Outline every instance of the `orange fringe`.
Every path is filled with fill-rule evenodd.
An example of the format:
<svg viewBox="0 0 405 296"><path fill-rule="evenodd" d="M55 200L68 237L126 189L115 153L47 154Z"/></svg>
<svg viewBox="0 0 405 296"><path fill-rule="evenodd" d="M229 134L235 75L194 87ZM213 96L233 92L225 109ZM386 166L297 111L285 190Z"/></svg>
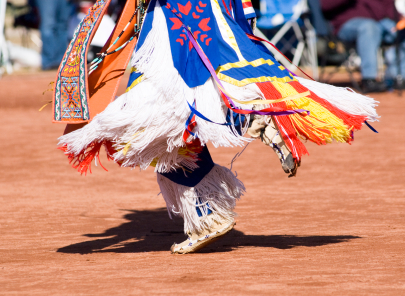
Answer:
<svg viewBox="0 0 405 296"><path fill-rule="evenodd" d="M307 96L320 104L332 113L341 119L342 119L345 124L350 127L353 127L354 130L360 130L365 120L367 119L366 116L357 115L353 115L339 109L335 107L330 103L324 99L319 97L314 93L302 85L298 81L290 82L290 86L291 84L297 92L301 92L310 91L311 96Z"/></svg>
<svg viewBox="0 0 405 296"><path fill-rule="evenodd" d="M80 174L86 176L88 171L92 174L91 168L91 164L93 160L97 157L99 165L106 171L108 171L101 163L99 155L101 147L104 146L106 150L107 154L107 160L113 160L112 155L117 152L113 147L111 142L107 141L103 141L101 142L92 142L87 148L82 151L77 155L75 155L72 153L67 153L68 149L67 145L57 148L62 151L68 156L69 162L73 168L77 169Z"/></svg>

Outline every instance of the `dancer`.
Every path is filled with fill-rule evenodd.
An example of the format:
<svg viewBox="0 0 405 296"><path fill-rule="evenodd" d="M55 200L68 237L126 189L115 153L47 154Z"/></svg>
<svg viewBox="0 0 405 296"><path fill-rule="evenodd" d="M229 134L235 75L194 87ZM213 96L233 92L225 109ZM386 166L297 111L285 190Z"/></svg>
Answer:
<svg viewBox="0 0 405 296"><path fill-rule="evenodd" d="M100 149L104 145L108 156L121 166L144 169L153 165L169 215L181 216L184 220L184 232L189 236L184 242L171 246L171 252L177 254L195 252L230 231L234 226L235 204L245 191L243 183L227 168L214 163L206 146L209 141L216 147L243 146L257 138L272 148L279 158L283 169L291 177L296 175L302 156L308 153L300 138L322 145L334 141L350 143L353 139L353 131L361 129L366 120L375 121L378 117L374 109L376 101L343 88L338 88L295 76L278 63L252 32L254 14L249 1L187 0L152 0L147 3L128 0L125 11L131 11L117 31L98 59L94 61L86 72L86 62L77 62L72 70L71 60L79 55L76 46L81 32L88 32L80 38L81 48L85 47L98 20L109 1L98 1L88 17L89 29L81 29L87 24L85 19L72 42L59 69L55 87L54 110L54 121L69 123L66 133L59 139L59 145L79 172L86 173L93 159L98 159ZM113 58L124 51L132 52L131 44L137 40L131 63L133 68L126 93L116 98L108 85L112 79L102 78L112 74L110 62L122 62L124 58ZM94 104L98 95L101 101L107 96L110 103L102 108ZM129 37L118 42L123 35ZM108 68L108 74L100 74ZM131 27L131 34L126 30Z"/></svg>

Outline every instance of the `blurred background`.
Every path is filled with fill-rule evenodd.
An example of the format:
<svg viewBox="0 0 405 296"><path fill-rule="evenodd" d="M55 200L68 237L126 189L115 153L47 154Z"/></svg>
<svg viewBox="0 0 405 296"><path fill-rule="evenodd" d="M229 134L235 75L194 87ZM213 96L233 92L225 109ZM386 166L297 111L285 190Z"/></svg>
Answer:
<svg viewBox="0 0 405 296"><path fill-rule="evenodd" d="M253 0L252 5L257 17L257 27L255 34L272 42L278 49L268 46L274 56L291 70L299 75L298 65L316 80L329 83L344 84L364 93L381 92L396 89L401 92L404 87L403 75L405 75L405 39L404 30L405 0ZM23 72L56 70L72 37L77 26L94 2L87 0L0 0L0 75ZM88 58L90 62L107 40L125 4L126 0L113 0L92 42ZM243 0L245 9L251 7Z"/></svg>
<svg viewBox="0 0 405 296"><path fill-rule="evenodd" d="M4 25L3 35L0 39L1 57L1 74L23 71L56 70L61 61L69 42L72 38L76 28L95 1L83 0L0 0L0 30ZM126 0L113 0L109 8L108 13L103 19L98 31L92 42L88 58L90 62L108 39L125 4Z"/></svg>

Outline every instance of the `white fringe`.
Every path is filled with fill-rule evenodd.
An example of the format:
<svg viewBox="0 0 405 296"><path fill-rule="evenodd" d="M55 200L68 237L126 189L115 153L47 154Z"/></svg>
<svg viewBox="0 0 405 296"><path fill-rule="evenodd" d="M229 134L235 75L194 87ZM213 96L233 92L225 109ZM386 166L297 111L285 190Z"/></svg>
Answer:
<svg viewBox="0 0 405 296"><path fill-rule="evenodd" d="M377 121L379 117L375 109L379 102L370 97L366 96L350 91L346 88L338 87L331 85L322 83L299 77L295 78L305 87L312 91L317 95L322 98L328 101L333 105L343 111L350 114L366 116L368 121L372 122Z"/></svg>
<svg viewBox="0 0 405 296"><path fill-rule="evenodd" d="M232 221L236 214L233 212L236 202L243 194L245 188L242 182L226 167L215 165L211 171L203 179L199 184L194 187L183 186L175 183L158 173L157 180L166 203L170 218L172 214L183 217L184 221L184 229L185 233L191 232L198 233L205 229L209 229L212 221L205 216L199 218L196 208L197 202L202 204L209 203L213 218L218 220L218 215L228 221Z"/></svg>
<svg viewBox="0 0 405 296"><path fill-rule="evenodd" d="M226 109L211 77L205 84L194 88L189 88L185 83L174 67L165 17L160 6L157 2L154 12L153 26L144 43L133 56L132 65L144 74L145 79L130 91L124 94L111 103L86 126L78 130L59 138L59 145L67 145L67 152L77 154L87 148L90 143L105 140L113 141L118 152L114 155L115 161L122 162L122 166L133 167L138 166L142 169L146 169L152 161L157 160L156 172L168 172L182 165L191 168L195 167L193 161L177 154L179 148L185 145L182 137L190 110L187 104L187 100L192 105L195 98L197 109L211 120L218 123L224 123L226 119ZM197 126L196 131L203 146L210 140L215 147L222 146L242 146L250 140L241 136L228 127L210 123L197 117ZM252 91L249 87L237 88L233 87L231 92L242 99L251 98Z"/></svg>

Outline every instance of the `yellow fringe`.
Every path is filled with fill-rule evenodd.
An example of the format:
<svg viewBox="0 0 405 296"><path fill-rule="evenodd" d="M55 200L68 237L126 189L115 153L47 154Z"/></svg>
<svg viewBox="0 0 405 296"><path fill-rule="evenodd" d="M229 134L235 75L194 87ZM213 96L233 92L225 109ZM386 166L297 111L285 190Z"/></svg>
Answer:
<svg viewBox="0 0 405 296"><path fill-rule="evenodd" d="M310 116L303 117L297 114L288 116L291 120L293 125L299 136L304 137L315 142L319 142L308 132L310 131L319 139L321 139L327 143L331 143L333 139L339 142L347 142L351 137L350 133L352 128L348 127L341 119L315 101L307 97L301 97L286 102L287 107L290 109L305 109L310 111ZM283 97L293 96L299 93L288 83L272 82L275 87ZM301 131L304 131L307 130L303 135ZM328 131L328 132L321 130L323 129ZM299 126L300 131L297 130Z"/></svg>
<svg viewBox="0 0 405 296"><path fill-rule="evenodd" d="M39 109L39 112L41 112L45 107L53 102L52 100L50 101L49 101Z"/></svg>
<svg viewBox="0 0 405 296"><path fill-rule="evenodd" d="M153 160L150 164L151 167L156 167L158 160L158 158L157 158L153 159Z"/></svg>
<svg viewBox="0 0 405 296"><path fill-rule="evenodd" d="M145 129L142 129L142 130L135 133L132 138L130 142L128 142L122 150L123 155L125 156L127 153L131 145L131 141L137 137L140 133L144 132Z"/></svg>

